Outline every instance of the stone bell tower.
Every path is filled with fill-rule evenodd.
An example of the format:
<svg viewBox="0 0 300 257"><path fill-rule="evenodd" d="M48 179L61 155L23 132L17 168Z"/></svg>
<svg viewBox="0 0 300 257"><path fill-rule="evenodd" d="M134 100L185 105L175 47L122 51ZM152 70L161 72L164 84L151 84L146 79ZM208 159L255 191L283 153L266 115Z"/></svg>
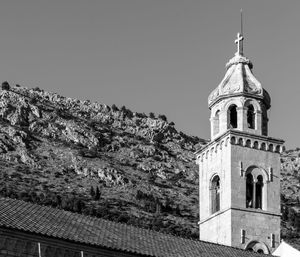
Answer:
<svg viewBox="0 0 300 257"><path fill-rule="evenodd" d="M239 33L235 42L237 46L237 51L235 55L226 65L226 73L224 78L216 89L209 95L208 104L211 114L210 120L211 126L211 142L196 153L199 170L199 191L200 219L199 224L200 240L207 241L254 251L261 253L269 253L274 251L280 242L280 153L283 149L283 140L268 136L268 111L271 102L269 94L262 88L261 84L254 76L252 72L253 64L243 54L243 36Z"/></svg>

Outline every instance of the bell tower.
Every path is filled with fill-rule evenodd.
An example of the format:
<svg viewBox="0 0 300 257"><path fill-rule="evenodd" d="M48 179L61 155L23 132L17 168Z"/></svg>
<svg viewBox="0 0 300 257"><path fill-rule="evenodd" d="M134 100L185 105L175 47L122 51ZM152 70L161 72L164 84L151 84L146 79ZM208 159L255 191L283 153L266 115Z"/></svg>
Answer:
<svg viewBox="0 0 300 257"><path fill-rule="evenodd" d="M211 126L211 141L196 153L197 161L199 168L199 197L200 219L199 224L200 240L212 242L254 251L261 253L271 253L276 249L280 242L280 153L283 149L283 140L268 136L268 112L271 102L269 94L262 88L261 84L254 76L252 72L253 65L249 59L243 55L243 35L238 33L236 41L237 49L235 55L226 65L226 72L225 76L219 85L208 97L208 105L211 112L210 120Z"/></svg>

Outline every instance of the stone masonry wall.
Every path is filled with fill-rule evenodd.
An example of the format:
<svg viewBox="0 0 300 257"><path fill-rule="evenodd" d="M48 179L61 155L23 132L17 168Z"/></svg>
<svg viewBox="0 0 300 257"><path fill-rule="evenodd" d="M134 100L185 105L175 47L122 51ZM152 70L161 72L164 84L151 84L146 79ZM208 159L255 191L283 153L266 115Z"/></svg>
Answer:
<svg viewBox="0 0 300 257"><path fill-rule="evenodd" d="M239 207L246 207L246 184L245 173L254 167L260 170L263 177L264 184L263 191L263 209L266 211L272 212L280 214L280 160L279 153L273 152L237 145L231 145L232 152L231 167L232 191L232 206ZM273 175L271 181L268 174L271 167ZM241 163L242 161L243 176L241 176Z"/></svg>
<svg viewBox="0 0 300 257"><path fill-rule="evenodd" d="M213 176L218 175L220 178L220 209L223 210L230 207L231 191L227 189L231 188L231 181L230 177L227 172L230 168L230 156L231 152L230 149L229 142L219 142L214 145L212 150L206 152L204 157L199 161L199 199L200 217L200 221L207 218L211 215L210 196L210 184Z"/></svg>
<svg viewBox="0 0 300 257"><path fill-rule="evenodd" d="M271 252L275 250L279 246L280 242L280 216L275 216L271 214L260 212L261 211L254 212L242 210L232 210L232 218L235 222L232 222L232 246L244 249L249 242L256 241L261 242L266 244ZM244 244L241 243L241 229L245 230L246 234ZM275 246L273 249L271 246L271 233L275 234Z"/></svg>
<svg viewBox="0 0 300 257"><path fill-rule="evenodd" d="M231 246L231 215L230 210L228 210L220 214L219 212L215 215L214 215L209 219L200 224L199 228L200 240L216 243L222 244L226 245Z"/></svg>
<svg viewBox="0 0 300 257"><path fill-rule="evenodd" d="M280 240L280 161L279 154L282 149L282 141L270 138L254 136L246 133L230 133L214 141L201 150L197 157L197 161L199 165L199 195L200 221L199 225L200 231L200 239L245 249L248 243L252 240L264 243L271 251L270 244L271 233L275 235L276 247ZM263 176L262 209L246 208L246 174L251 171L254 175L255 180L259 174ZM210 186L211 178L215 175L219 175L220 179L220 210L212 215L210 205ZM245 230L248 236L245 244L241 245L241 229Z"/></svg>

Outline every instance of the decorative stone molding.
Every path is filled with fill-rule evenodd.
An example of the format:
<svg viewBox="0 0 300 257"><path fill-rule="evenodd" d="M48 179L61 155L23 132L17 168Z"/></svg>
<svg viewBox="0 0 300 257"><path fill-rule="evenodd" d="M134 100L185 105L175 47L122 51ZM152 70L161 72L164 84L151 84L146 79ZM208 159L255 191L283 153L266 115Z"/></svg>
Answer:
<svg viewBox="0 0 300 257"><path fill-rule="evenodd" d="M253 66L253 65L251 61L246 57L241 55L236 55L231 59L230 59L226 65L226 69L229 69L232 65L236 65L240 63L245 65L245 64L249 66L250 66L251 70Z"/></svg>
<svg viewBox="0 0 300 257"><path fill-rule="evenodd" d="M229 137L225 138L224 138L219 142L215 144L211 145L211 147L210 147L201 153L198 157L201 163L205 157L206 160L208 157L212 158L214 154L218 154L222 149L228 145Z"/></svg>
<svg viewBox="0 0 300 257"><path fill-rule="evenodd" d="M284 151L284 147L280 144L276 144L256 140L252 138L242 137L231 136L230 143L233 145L241 145L241 143L243 144L242 146L260 150L268 151L273 152L281 153Z"/></svg>
<svg viewBox="0 0 300 257"><path fill-rule="evenodd" d="M278 153L282 153L284 151L283 140L277 140L272 139L272 140L268 137L261 136L253 137L253 135L241 132L235 131L228 131L224 134L220 136L218 140L213 141L207 145L203 147L200 151L196 152L198 159L202 162L204 157L207 159L209 155L211 159L214 154L218 154L218 152L227 147L229 142L232 145L238 145L244 147L248 147L254 149ZM232 132L235 132L234 135L232 135Z"/></svg>
<svg viewBox="0 0 300 257"><path fill-rule="evenodd" d="M231 97L239 94L250 95L248 96L253 97L259 96L265 103L268 110L270 106L270 97L266 90L263 89L260 82L255 78L251 70L253 66L250 60L243 56L238 54L233 57L226 65L227 70L225 75L223 79L215 90L209 95L208 100L208 104L210 108L220 99L225 96L229 96ZM260 108L256 108L257 111Z"/></svg>
<svg viewBox="0 0 300 257"><path fill-rule="evenodd" d="M272 167L269 167L268 174L268 178L269 182L273 182L273 171Z"/></svg>
<svg viewBox="0 0 300 257"><path fill-rule="evenodd" d="M239 164L240 168L239 166L240 170L240 176L245 178L245 172L243 168L243 163L244 162L240 161L240 166Z"/></svg>
<svg viewBox="0 0 300 257"><path fill-rule="evenodd" d="M244 174L245 172L245 179L247 174L252 174L253 176L253 180L256 184L257 181L257 177L260 175L263 176L264 180L264 181L269 182L269 173L263 168L259 166L253 165L250 166L246 168ZM255 170L255 172L252 171Z"/></svg>

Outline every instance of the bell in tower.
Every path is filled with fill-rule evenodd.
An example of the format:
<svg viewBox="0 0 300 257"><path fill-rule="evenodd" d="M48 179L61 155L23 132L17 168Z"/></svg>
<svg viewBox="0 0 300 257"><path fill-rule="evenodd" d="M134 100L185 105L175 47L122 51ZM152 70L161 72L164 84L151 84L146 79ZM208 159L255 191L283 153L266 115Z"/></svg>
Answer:
<svg viewBox="0 0 300 257"><path fill-rule="evenodd" d="M271 105L271 100L269 95L252 73L253 66L250 60L243 55L243 35L239 33L235 41L237 48L235 55L226 65L226 73L223 79L216 89L208 96L208 105L211 112L211 141L196 153L199 170L199 193L200 219L199 224L200 240L231 246L263 253L272 253L280 243L280 153L283 149L284 140L268 137L268 117L267 112Z"/></svg>

